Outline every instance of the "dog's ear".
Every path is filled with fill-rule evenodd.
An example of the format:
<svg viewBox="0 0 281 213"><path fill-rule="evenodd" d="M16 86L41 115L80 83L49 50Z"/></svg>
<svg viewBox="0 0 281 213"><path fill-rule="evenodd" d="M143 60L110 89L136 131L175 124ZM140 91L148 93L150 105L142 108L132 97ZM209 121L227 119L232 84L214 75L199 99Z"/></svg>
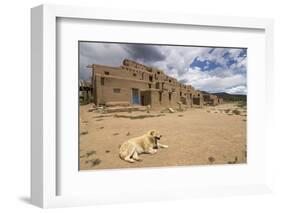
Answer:
<svg viewBox="0 0 281 213"><path fill-rule="evenodd" d="M151 130L147 133L150 134L148 135L155 136L156 132L155 130Z"/></svg>

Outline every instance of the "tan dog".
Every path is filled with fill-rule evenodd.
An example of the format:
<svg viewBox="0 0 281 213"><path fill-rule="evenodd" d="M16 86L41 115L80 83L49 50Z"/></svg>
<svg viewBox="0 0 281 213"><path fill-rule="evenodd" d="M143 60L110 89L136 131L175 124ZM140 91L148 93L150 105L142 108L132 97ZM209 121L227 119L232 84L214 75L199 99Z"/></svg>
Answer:
<svg viewBox="0 0 281 213"><path fill-rule="evenodd" d="M138 155L142 153L156 154L158 148L168 148L168 146L159 143L161 137L156 130L150 130L145 134L139 137L132 138L125 142L120 146L119 153L120 158L131 163L132 163L136 160L141 162L141 160Z"/></svg>

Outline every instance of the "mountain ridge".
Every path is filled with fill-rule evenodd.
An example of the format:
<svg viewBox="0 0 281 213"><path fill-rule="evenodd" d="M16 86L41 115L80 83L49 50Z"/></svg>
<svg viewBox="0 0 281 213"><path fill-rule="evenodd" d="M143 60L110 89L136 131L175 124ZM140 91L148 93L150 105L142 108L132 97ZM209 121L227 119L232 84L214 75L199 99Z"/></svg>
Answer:
<svg viewBox="0 0 281 213"><path fill-rule="evenodd" d="M218 93L209 93L217 96L220 98L223 98L224 101L241 101L246 102L247 100L247 95L237 94L230 94L225 92L222 92Z"/></svg>

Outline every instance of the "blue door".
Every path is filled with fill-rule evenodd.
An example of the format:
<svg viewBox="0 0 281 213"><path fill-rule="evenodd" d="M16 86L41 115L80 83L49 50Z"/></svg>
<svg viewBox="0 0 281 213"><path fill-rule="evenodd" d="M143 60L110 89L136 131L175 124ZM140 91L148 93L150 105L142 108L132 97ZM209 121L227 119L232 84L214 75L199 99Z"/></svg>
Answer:
<svg viewBox="0 0 281 213"><path fill-rule="evenodd" d="M137 89L132 89L132 104L140 104L139 90Z"/></svg>

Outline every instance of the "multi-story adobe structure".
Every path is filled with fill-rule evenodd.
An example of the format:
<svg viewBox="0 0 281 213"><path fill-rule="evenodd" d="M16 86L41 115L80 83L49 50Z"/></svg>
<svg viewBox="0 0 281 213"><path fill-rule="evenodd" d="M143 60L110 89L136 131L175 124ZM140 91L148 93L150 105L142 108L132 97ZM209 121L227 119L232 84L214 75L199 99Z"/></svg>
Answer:
<svg viewBox="0 0 281 213"><path fill-rule="evenodd" d="M223 104L223 98L218 98L218 102L219 104Z"/></svg>
<svg viewBox="0 0 281 213"><path fill-rule="evenodd" d="M91 102L93 99L93 87L91 82L83 80L80 80L79 83L79 99L80 103L85 103L83 104Z"/></svg>
<svg viewBox="0 0 281 213"><path fill-rule="evenodd" d="M219 104L219 98L215 95L210 94L206 93L207 94L203 94L204 104L206 105L210 105L215 106Z"/></svg>
<svg viewBox="0 0 281 213"><path fill-rule="evenodd" d="M218 96L211 94L207 93L203 93L204 105L210 105L215 106L223 103L223 98L219 98Z"/></svg>
<svg viewBox="0 0 281 213"><path fill-rule="evenodd" d="M131 60L125 59L120 67L113 67L95 64L87 66L92 69L92 76L93 94L94 102L97 106L115 103L126 103L134 105L141 105L145 106L149 105L153 108L173 107L177 107L179 102L189 107L196 105L203 107L203 95L200 91L196 90L190 85L185 85L179 82L174 78L167 75L160 69L149 67Z"/></svg>

